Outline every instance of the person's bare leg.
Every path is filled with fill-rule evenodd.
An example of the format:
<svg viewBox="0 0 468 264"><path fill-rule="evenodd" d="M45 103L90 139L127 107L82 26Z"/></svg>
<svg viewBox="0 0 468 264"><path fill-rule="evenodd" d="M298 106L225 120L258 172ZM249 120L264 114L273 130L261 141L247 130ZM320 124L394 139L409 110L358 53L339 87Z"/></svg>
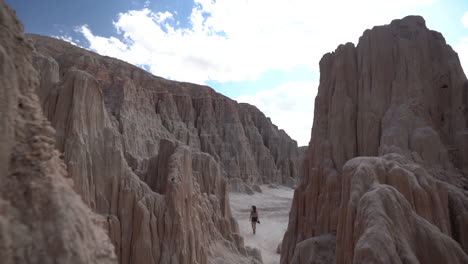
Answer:
<svg viewBox="0 0 468 264"><path fill-rule="evenodd" d="M256 222L252 222L253 232L254 235L256 232Z"/></svg>

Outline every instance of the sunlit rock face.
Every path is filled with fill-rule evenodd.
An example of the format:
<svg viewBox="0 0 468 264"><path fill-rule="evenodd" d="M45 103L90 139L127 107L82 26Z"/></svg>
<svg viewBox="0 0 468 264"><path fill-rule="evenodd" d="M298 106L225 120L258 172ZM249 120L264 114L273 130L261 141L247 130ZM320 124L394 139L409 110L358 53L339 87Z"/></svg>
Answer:
<svg viewBox="0 0 468 264"><path fill-rule="evenodd" d="M36 48L35 59L36 66L41 72L41 85L38 92L48 117L58 126L65 113L60 111L64 108L60 103L65 96L62 92L62 87L92 85L98 88L101 98L92 100L104 101L104 109L112 123L122 137L125 158L131 169L141 176L147 172L150 160L155 158L159 150L159 141L166 140L177 142L209 154L220 164L228 179L239 179L248 184L257 184L272 183L285 184L294 183L299 177L299 150L296 143L284 131L279 129L261 112L254 105L240 104L218 93L206 86L170 81L152 75L136 67L108 57L103 57L55 39L30 34ZM82 84L78 83L81 79L73 76L84 73L93 81ZM65 133L58 133L59 147L64 150Z"/></svg>
<svg viewBox="0 0 468 264"><path fill-rule="evenodd" d="M30 39L34 46L34 65L40 73L40 84L37 91L45 113L56 130L57 148L62 153L75 189L95 212L106 216L109 235L115 247L120 263L258 263L261 258L245 248L229 206L228 191L230 182L241 183L243 187L264 183L294 185L300 176L300 160L297 145L284 131L279 129L254 106L238 103L217 93L209 87L166 80L152 75L136 67L112 58L100 56L62 41L46 37L31 35Z"/></svg>
<svg viewBox="0 0 468 264"><path fill-rule="evenodd" d="M55 148L55 131L44 116L35 90L39 86L38 75L32 65L32 47L25 39L22 25L16 17L14 11L8 8L3 0L0 0L0 255L1 263L7 264L20 263L37 263L108 264L117 263L114 249L104 229L104 218L93 213L73 190L68 179L65 165Z"/></svg>
<svg viewBox="0 0 468 264"><path fill-rule="evenodd" d="M322 257L330 252L320 252L320 246L303 241L329 235L337 238L335 257L329 262L344 263L468 263L468 113L468 83L456 53L448 46L440 33L426 29L424 18L412 16L364 31L356 47L350 43L338 47L335 52L324 55L320 63L320 84L315 103L314 123L305 166L305 176L295 193L287 232L283 241L281 263L304 263L296 261L302 253L311 263L324 263ZM311 246L307 256L303 253L305 245Z"/></svg>

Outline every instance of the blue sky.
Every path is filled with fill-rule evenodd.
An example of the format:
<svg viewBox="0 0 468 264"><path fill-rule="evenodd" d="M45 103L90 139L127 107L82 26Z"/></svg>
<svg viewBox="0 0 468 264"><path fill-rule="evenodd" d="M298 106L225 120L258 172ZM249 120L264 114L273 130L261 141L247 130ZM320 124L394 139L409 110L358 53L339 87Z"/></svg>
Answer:
<svg viewBox="0 0 468 264"><path fill-rule="evenodd" d="M442 32L449 44L458 52L464 69L468 69L468 0L356 0L352 1L340 0L319 1L309 0L132 0L71 1L67 0L6 0L24 23L26 32L58 37L105 55L116 57L139 66L156 75L171 79L209 85L218 91L238 101L254 104L301 145L306 145L309 141L313 115L313 105L319 79L318 62L324 53L332 51L341 43L356 42L364 30L375 25L388 24L391 20L413 14L423 16L429 28Z"/></svg>

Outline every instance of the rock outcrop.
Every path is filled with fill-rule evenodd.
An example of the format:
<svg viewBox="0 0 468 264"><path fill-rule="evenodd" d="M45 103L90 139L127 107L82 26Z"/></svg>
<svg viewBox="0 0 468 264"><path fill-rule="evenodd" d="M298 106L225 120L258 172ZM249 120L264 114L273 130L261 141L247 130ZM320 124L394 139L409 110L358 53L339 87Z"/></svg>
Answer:
<svg viewBox="0 0 468 264"><path fill-rule="evenodd" d="M228 185L244 187L264 183L294 184L299 176L299 152L296 144L284 131L280 130L254 106L238 103L217 93L209 87L171 81L156 77L136 67L115 59L101 56L57 39L33 35L29 36L35 47L34 62L41 78L37 91L45 113L56 129L57 147L64 156L75 189L95 212L107 216L107 228L121 263L257 263L262 261L257 251L245 248L229 206Z"/></svg>
<svg viewBox="0 0 468 264"><path fill-rule="evenodd" d="M106 220L91 211L73 190L68 179L64 162L59 158L59 154L55 149L55 131L42 113L36 90L39 85L38 76L32 65L32 46L25 41L22 24L15 18L14 11L8 8L4 2L0 0L0 255L1 263L7 264L20 263L74 263L78 264L93 263L102 263L106 264L117 263L113 248L103 227Z"/></svg>
<svg viewBox="0 0 468 264"><path fill-rule="evenodd" d="M186 145L211 155L220 164L228 179L233 180L239 179L248 185L270 183L287 184L296 181L299 177L299 151L296 143L283 130L279 130L267 117L254 106L246 104L240 104L216 92L209 87L166 80L152 75L138 68L113 58L104 57L56 39L34 35L30 35L36 46L35 64L41 72L41 86L38 92L46 112L51 120L59 118L64 114L57 115L59 104L56 100L61 87L68 86L73 83L65 83L69 70L75 69L85 72L94 80L99 88L106 111L122 138L125 158L133 170L139 174L146 173L149 160L159 151L158 142L164 139Z"/></svg>
<svg viewBox="0 0 468 264"><path fill-rule="evenodd" d="M338 47L334 53L325 54L320 63L320 84L315 103L314 123L305 166L305 177L295 192L288 229L283 240L281 263L322 263L319 257L328 253L317 251L320 246L315 245L308 258L311 262L302 262L295 259L303 253L303 243L329 234L336 235L336 259L326 263L418 263L468 263L468 82L462 70L457 54L448 46L440 33L426 29L424 18L411 16L364 32L356 47L350 43Z"/></svg>
<svg viewBox="0 0 468 264"><path fill-rule="evenodd" d="M335 254L336 240L335 236L329 234L314 237L304 240L297 244L295 249L293 258L292 259L292 263L317 264L322 264L335 263Z"/></svg>
<svg viewBox="0 0 468 264"><path fill-rule="evenodd" d="M234 255L237 263L255 263L261 262L248 255L238 231L237 224L231 215L224 170L213 156L198 149L190 144L200 144L195 127L188 129L183 121L195 117L194 109L190 108L189 84L177 84L151 76L138 68L110 58L105 58L58 40L35 36L33 40L36 50L34 57L35 64L41 75L41 85L37 90L45 112L56 129L57 147L62 152L76 190L93 210L107 216L107 228L121 263L234 263L230 260ZM200 98L210 97L208 88L201 90Z"/></svg>

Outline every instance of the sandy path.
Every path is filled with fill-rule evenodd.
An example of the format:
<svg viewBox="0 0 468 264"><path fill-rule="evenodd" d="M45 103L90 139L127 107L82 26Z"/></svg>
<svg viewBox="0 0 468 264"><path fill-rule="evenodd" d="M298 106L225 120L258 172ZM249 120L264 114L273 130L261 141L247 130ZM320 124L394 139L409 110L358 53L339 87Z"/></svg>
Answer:
<svg viewBox="0 0 468 264"><path fill-rule="evenodd" d="M252 195L234 193L230 193L230 198L232 213L239 223L240 233L244 237L246 246L255 247L261 250L264 264L275 264L279 263L280 256L276 253L276 249L279 243L282 239L287 227L290 208L293 196L293 189L282 187L272 188L265 186L260 186L263 192ZM253 235L251 226L249 219L251 205L256 205L259 213L259 219L261 223L257 225L256 235Z"/></svg>

